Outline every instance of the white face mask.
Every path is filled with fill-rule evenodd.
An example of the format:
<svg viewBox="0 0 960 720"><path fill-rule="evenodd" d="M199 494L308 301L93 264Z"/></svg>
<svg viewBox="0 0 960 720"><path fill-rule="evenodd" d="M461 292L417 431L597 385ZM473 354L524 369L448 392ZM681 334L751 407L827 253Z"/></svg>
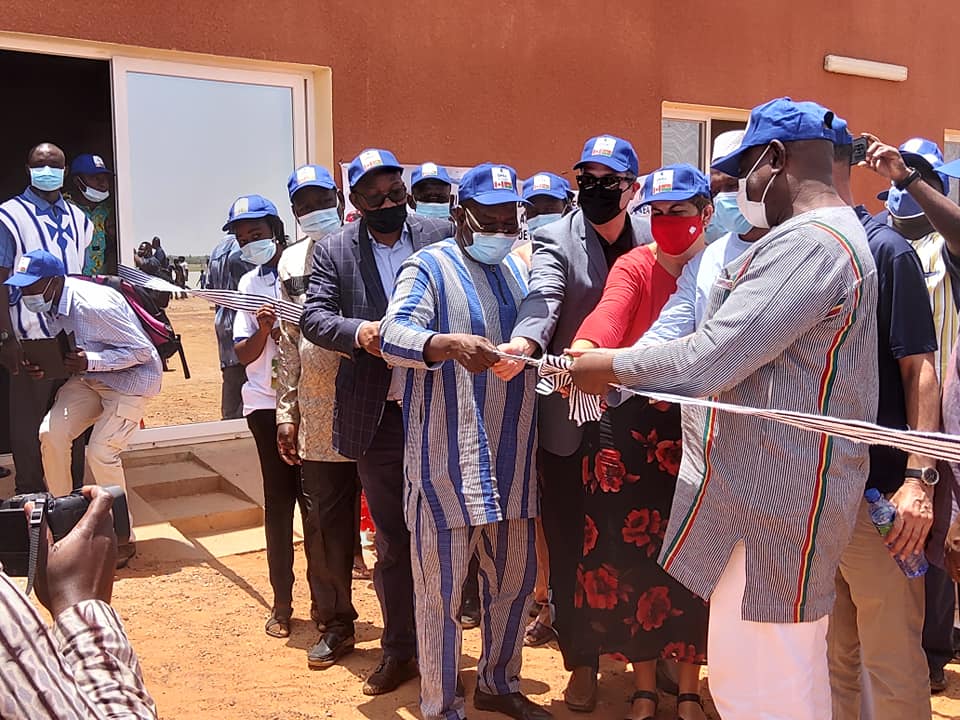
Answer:
<svg viewBox="0 0 960 720"><path fill-rule="evenodd" d="M109 191L101 191L86 185L83 185L81 191L85 198L91 202L98 203L106 200L110 195Z"/></svg>
<svg viewBox="0 0 960 720"><path fill-rule="evenodd" d="M336 205L335 207L317 210L303 215L298 218L301 228L308 237L314 240L318 240L335 231L341 227L341 222Z"/></svg>
<svg viewBox="0 0 960 720"><path fill-rule="evenodd" d="M764 200L768 191L777 175L772 175L765 188L759 201L750 201L747 194L747 181L756 169L770 148L769 144L751 169L744 178L739 179L737 202L740 211L746 220L753 227L765 229L770 228L770 223L768 219Z"/></svg>
<svg viewBox="0 0 960 720"><path fill-rule="evenodd" d="M52 277L44 287L42 293L31 295L22 295L21 301L24 308L30 312L41 314L46 314L51 311L53 300L45 298L45 293L48 289L52 281Z"/></svg>

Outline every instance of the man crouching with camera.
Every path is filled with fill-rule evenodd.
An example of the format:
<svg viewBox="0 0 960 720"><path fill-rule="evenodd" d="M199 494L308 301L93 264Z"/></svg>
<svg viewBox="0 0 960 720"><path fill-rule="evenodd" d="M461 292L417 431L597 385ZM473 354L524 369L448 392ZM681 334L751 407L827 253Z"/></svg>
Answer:
<svg viewBox="0 0 960 720"><path fill-rule="evenodd" d="M84 487L82 493L89 506L72 531L55 544L43 521L43 538L39 543L34 576L38 597L56 622L52 630L45 625L36 608L5 573L0 573L0 673L5 689L0 694L0 717L21 720L111 718L156 719L156 707L143 682L138 659L127 638L118 614L110 607L117 551L117 542L111 512L114 496L104 488ZM29 504L24 509L29 517L35 509Z"/></svg>
<svg viewBox="0 0 960 720"><path fill-rule="evenodd" d="M120 455L126 448L130 436L139 425L147 399L161 391L162 367L160 357L125 298L114 289L82 278L67 277L61 260L45 250L34 250L20 258L16 273L4 283L21 291L23 305L39 315L50 337L56 337L60 331L73 335L76 346L64 352L62 368L70 377L59 390L52 408L43 420L40 429L41 456L48 489L55 496L68 495L72 489L70 454L72 441L93 426L85 457L94 479L99 486L114 485L126 488ZM135 553L132 531L129 541L119 548L118 567L122 567ZM44 377L44 369L25 360L24 367L31 376L38 379Z"/></svg>

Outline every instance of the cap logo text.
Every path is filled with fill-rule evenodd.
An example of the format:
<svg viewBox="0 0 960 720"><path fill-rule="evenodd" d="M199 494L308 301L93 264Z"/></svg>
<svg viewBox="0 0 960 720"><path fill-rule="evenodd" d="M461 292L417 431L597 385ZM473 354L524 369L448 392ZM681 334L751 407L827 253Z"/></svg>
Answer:
<svg viewBox="0 0 960 720"><path fill-rule="evenodd" d="M513 190L514 188L511 176L510 171L502 167L493 167L491 170L493 189L498 190L502 189Z"/></svg>
<svg viewBox="0 0 960 720"><path fill-rule="evenodd" d="M249 212L249 198L245 197L240 197L235 203L233 207L233 214L236 215L244 214Z"/></svg>
<svg viewBox="0 0 960 720"><path fill-rule="evenodd" d="M364 171L367 171L375 167L382 166L384 163L379 151L375 150L369 150L360 154L359 159Z"/></svg>
<svg viewBox="0 0 960 720"><path fill-rule="evenodd" d="M305 166L298 169L296 173L297 182L302 183L316 180L316 168L309 166Z"/></svg>
<svg viewBox="0 0 960 720"><path fill-rule="evenodd" d="M533 190L549 190L551 187L551 180L549 176L544 174L539 174L534 176L533 181Z"/></svg>
<svg viewBox="0 0 960 720"><path fill-rule="evenodd" d="M595 140L591 154L597 156L613 157L616 145L616 139L612 137L604 136L603 137L599 137Z"/></svg>
<svg viewBox="0 0 960 720"><path fill-rule="evenodd" d="M652 184L652 193L655 195L673 190L674 174L674 170L661 170L654 173Z"/></svg>
<svg viewBox="0 0 960 720"><path fill-rule="evenodd" d="M424 163L421 167L421 176L437 176L439 173L438 167L435 163L430 162Z"/></svg>

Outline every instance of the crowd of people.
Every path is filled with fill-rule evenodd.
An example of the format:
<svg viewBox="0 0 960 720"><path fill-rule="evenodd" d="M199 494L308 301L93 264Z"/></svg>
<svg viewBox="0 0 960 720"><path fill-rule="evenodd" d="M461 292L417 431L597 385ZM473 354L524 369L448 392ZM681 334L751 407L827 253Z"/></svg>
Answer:
<svg viewBox="0 0 960 720"><path fill-rule="evenodd" d="M852 133L846 121L820 104L778 98L754 108L746 129L717 136L709 176L689 164L672 164L644 172L631 142L608 134L589 138L573 164L577 192L558 174L541 171L522 182L507 163L478 164L454 184L443 167L427 162L414 171L409 189L393 152L367 148L349 164L344 187L360 217L344 224L344 194L325 167L302 165L289 178L286 193L303 239L288 247L277 206L261 195L241 195L227 211L223 240L211 253L206 286L292 301L304 308L299 325L280 318L269 302L254 312L217 310L225 417L245 417L257 447L264 487L267 561L274 602L263 630L272 637L287 638L293 613L295 507L303 519L311 618L319 633L306 662L318 671L340 663L355 647L352 583L357 568L361 490L376 528L374 583L382 614L381 660L361 688L367 696L388 693L418 677L423 720L465 718L468 700L459 670L463 629L479 626L482 640L472 707L530 720L552 715L520 692L522 647L557 641L569 679L562 696L569 709L590 714L597 705L599 657L610 654L632 666L635 689L625 709L632 720L649 720L658 712L658 663L675 663L678 719L704 720L700 668L708 664L711 696L723 719L930 718L930 694L944 690L960 571L960 521L952 524L957 468L934 458L804 430L749 412L732 414L704 404L655 402L643 395L657 393L865 421L896 429L960 432L957 341L960 316L960 208L947 196L960 162L945 163L937 143L917 137L895 147L868 133ZM13 243L7 273L27 312L92 305L50 252L20 253ZM538 395L537 359L566 355L575 390L604 398L599 420L578 425L565 391ZM128 384L119 366L97 365L58 388L60 395L125 393ZM46 422L39 436L60 484L67 482L69 442L86 420ZM135 657L128 649L112 678L129 696L130 717L152 716ZM884 211L874 217L854 198L850 174L858 167L888 180ZM864 490L884 494L897 509L892 528L882 537L869 516ZM908 577L897 563L924 553L931 563L924 577ZM103 615L110 587L75 598Z"/></svg>

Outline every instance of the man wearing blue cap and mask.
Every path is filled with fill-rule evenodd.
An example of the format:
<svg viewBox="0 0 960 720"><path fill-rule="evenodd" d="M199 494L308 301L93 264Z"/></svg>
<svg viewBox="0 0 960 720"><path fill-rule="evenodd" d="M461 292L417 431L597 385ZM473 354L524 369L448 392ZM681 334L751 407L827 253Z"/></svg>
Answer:
<svg viewBox="0 0 960 720"><path fill-rule="evenodd" d="M921 138L909 139L898 149L884 143L874 136L866 135L871 142L864 164L892 182L886 198L887 222L910 242L919 257L926 281L938 343L935 355L935 367L941 385L951 373L950 356L960 336L960 209L948 196L950 177L960 177L960 162L944 163L939 147L931 141ZM950 495L941 490L936 493L936 508L931 541L933 563L925 576L925 606L923 642L927 657L932 691L940 692L945 688L944 667L953 657L952 639L957 588L940 565L940 553L950 513L943 500Z"/></svg>
<svg viewBox="0 0 960 720"><path fill-rule="evenodd" d="M314 603L310 616L322 628L331 630L341 627L350 636L357 615L352 603L352 567L359 541L358 491L356 464L339 454L332 446L333 409L339 356L304 339L298 325L282 320L278 344L277 411L277 442L281 457L288 465L300 465L302 486L306 502L305 531L311 542L309 582ZM287 186L293 212L307 238L285 249L277 266L281 298L301 304L305 302L315 243L341 227L342 197L329 171L319 165L303 165L291 174Z"/></svg>
<svg viewBox="0 0 960 720"><path fill-rule="evenodd" d="M771 230L747 252L720 272L701 325L692 335L664 343L616 351L593 351L575 359L572 379L583 391L603 395L611 383L756 407L772 407L874 422L877 409L877 275L862 226L833 186L833 113L814 103L779 98L753 109L741 147L712 166L739 179L738 206L752 226ZM724 720L776 717L785 720L821 720L832 715L825 637L841 552L851 536L866 479L868 449L853 442L796 429L754 416L728 414L689 405L682 408L684 450L673 508L688 508L671 514L659 562L669 573L711 604L708 644L712 696Z"/></svg>
<svg viewBox="0 0 960 720"><path fill-rule="evenodd" d="M23 192L0 205L0 282L9 277L23 255L34 250L46 250L57 255L68 274L82 273L85 253L93 235L93 226L81 209L64 198L61 191L64 183L65 157L62 149L50 143L41 143L28 152L26 169L30 184ZM21 353L20 339L51 337L49 326L40 315L24 307L19 291L0 284L0 362L10 373L10 442L16 468L16 489L18 493L41 492L45 490L38 435L40 424L62 382L48 379L35 380L20 370ZM74 481L83 482L83 443L77 442L74 451Z"/></svg>
<svg viewBox="0 0 960 720"><path fill-rule="evenodd" d="M386 361L406 369L404 408L406 476L409 487L405 495L406 522L413 534L417 631L421 684L421 710L425 720L465 717L463 690L458 680L461 652L460 593L473 554L480 556L483 638L474 703L477 710L500 712L522 720L541 720L552 716L519 692L523 622L536 576L535 525L538 503L534 466L536 373L527 373L506 382L487 371L499 360L495 345L509 339L527 284L527 267L509 253L520 232L516 172L509 166L486 163L469 170L460 181L455 236L418 252L403 264L382 328L382 350Z"/></svg>
<svg viewBox="0 0 960 720"><path fill-rule="evenodd" d="M84 275L107 274L117 274L117 238L116 215L111 199L112 174L100 155L85 153L74 158L70 166L70 177L72 188L68 196L69 200L80 207L93 225L94 229L91 242L86 251L83 271Z"/></svg>
<svg viewBox="0 0 960 720"><path fill-rule="evenodd" d="M649 223L626 209L638 187L638 156L629 141L608 134L587 139L576 167L579 192L579 210L534 231L530 293L522 302L511 340L500 349L511 354L532 356L547 352L558 355L571 344L580 325L600 300L608 272L616 260L636 246L649 242ZM574 602L577 568L582 555L582 537L570 529L583 527L583 484L578 452L584 432L570 419L566 400L556 394L538 398L540 451L538 458L545 482L542 497L542 524L549 549L550 583L560 648L571 677L563 696L573 710L590 711L596 706L598 651L590 631L580 631ZM511 379L526 367L518 361L501 360L494 370L501 379Z"/></svg>
<svg viewBox="0 0 960 720"><path fill-rule="evenodd" d="M416 676L416 640L413 605L413 581L410 560L410 535L402 513L404 488L402 399L403 395L403 370L389 367L381 357L380 326L400 266L413 252L452 235L453 227L449 221L407 213L408 194L397 159L389 150L370 148L360 153L348 166L351 201L362 217L315 244L312 270L301 326L305 339L340 354L333 422L333 447L345 457L357 460L361 482L376 529L377 562L374 568L374 582L384 619L383 659L364 684L363 693L377 696ZM329 667L343 655L347 639L341 632L327 633L311 654L311 664L316 668Z"/></svg>
<svg viewBox="0 0 960 720"><path fill-rule="evenodd" d="M412 199L411 206L418 214L439 219L449 219L452 190L452 181L445 167L430 162L426 162L414 169L411 178L411 193Z"/></svg>

